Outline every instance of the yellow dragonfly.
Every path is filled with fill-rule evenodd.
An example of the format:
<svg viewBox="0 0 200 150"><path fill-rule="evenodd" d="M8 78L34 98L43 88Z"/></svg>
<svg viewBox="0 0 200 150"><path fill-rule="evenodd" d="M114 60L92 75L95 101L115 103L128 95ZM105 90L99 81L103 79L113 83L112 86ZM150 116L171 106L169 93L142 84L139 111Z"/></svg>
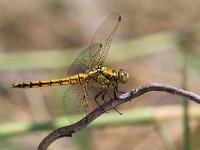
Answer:
<svg viewBox="0 0 200 150"><path fill-rule="evenodd" d="M124 84L128 81L129 76L127 72L121 69L117 71L108 68L103 66L104 61L107 56L112 40L121 21L121 17L119 13L112 13L100 26L95 33L88 48L82 51L69 68L67 74L68 76L65 78L50 80L46 80L23 82L13 84L13 88L31 88L52 86L69 85L69 86L65 92L62 101L62 105L67 116L70 122L74 123L78 121L84 117L88 113L89 109L89 104L92 100L96 102L99 106L114 97L118 91L118 84Z"/></svg>

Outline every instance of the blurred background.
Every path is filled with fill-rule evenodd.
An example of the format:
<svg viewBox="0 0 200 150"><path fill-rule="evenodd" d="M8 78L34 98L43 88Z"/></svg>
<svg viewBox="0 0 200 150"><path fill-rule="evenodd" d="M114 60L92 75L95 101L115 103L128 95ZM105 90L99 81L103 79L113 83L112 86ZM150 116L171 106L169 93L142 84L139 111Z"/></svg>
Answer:
<svg viewBox="0 0 200 150"><path fill-rule="evenodd" d="M114 12L119 12L122 16L122 21L112 43L108 58L105 63L105 65L116 70L120 68L127 70L130 74L130 79L128 83L120 87L124 92L137 87L154 82L167 84L186 89L196 93L200 95L200 16L199 12L200 8L200 0L183 1L179 0L166 0L162 1L158 0L129 0L123 1L117 0L87 0L83 1L79 0L37 0L33 1L23 0L0 0L0 118L0 149L5 150L35 150L43 138L54 129L67 125L68 121L62 109L61 102L66 86L57 87L30 89L13 89L12 84L16 82L58 78L66 76L67 69L83 49L87 47L95 31L108 15ZM100 150L144 150L148 149L161 150L177 150L182 149L187 150L191 149L196 150L200 150L200 105L177 96L159 92L151 92L124 104L117 108L123 115L121 116L114 111L101 116L99 122L94 123L88 128L76 133L72 138L67 138L59 139L49 147L49 150L57 149L62 150L66 149L73 150L91 149ZM111 120L114 118L118 120Z"/></svg>

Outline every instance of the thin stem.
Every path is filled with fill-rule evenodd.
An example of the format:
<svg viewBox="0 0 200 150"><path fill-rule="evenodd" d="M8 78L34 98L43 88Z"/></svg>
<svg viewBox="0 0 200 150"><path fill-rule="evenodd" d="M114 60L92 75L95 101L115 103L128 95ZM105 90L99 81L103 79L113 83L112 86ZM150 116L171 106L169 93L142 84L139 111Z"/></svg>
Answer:
<svg viewBox="0 0 200 150"><path fill-rule="evenodd" d="M180 46L182 50L182 61L183 59L182 68L182 88L185 90L187 90L187 83L188 79L187 75L188 65L188 56L189 52L191 49L191 44L193 40L193 35L192 31L188 30L189 31L185 30L181 35L180 40ZM191 149L190 136L190 128L189 126L190 120L188 112L189 104L188 99L184 97L183 100L182 104L184 113L183 116L183 150L189 150Z"/></svg>
<svg viewBox="0 0 200 150"><path fill-rule="evenodd" d="M190 150L191 145L190 142L190 129L189 124L190 120L188 112L189 103L187 98L183 98L183 102L182 103L184 112L183 117L183 150ZM187 78L188 80L187 75L187 52L183 52L183 71L182 75L183 73L182 82L182 88L186 90L187 88Z"/></svg>

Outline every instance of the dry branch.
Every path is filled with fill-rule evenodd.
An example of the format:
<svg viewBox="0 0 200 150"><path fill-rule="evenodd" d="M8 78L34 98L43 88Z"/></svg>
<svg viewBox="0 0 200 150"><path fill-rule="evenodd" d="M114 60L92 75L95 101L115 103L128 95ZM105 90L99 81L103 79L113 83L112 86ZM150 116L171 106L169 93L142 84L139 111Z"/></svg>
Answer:
<svg viewBox="0 0 200 150"><path fill-rule="evenodd" d="M38 148L38 150L46 150L51 143L60 138L65 137L71 137L73 133L74 133L85 127L94 120L106 111L107 111L119 105L128 101L135 100L133 99L148 92L155 91L165 92L168 93L185 97L196 102L200 104L200 96L196 94L182 89L167 85L164 84L152 83L132 90L124 94L120 95L117 99L118 100L111 101L102 105L102 108L97 108L78 122L69 126L62 127L55 130L45 137L39 145Z"/></svg>

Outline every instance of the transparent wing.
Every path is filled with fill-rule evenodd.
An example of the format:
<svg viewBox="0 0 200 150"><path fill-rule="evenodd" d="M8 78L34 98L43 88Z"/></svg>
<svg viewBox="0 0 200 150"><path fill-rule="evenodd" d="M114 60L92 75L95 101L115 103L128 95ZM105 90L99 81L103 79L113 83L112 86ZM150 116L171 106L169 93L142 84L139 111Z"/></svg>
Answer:
<svg viewBox="0 0 200 150"><path fill-rule="evenodd" d="M96 43L98 43L102 44L102 46L101 50L96 53L96 56L94 60L96 62L92 64L96 65L91 67L94 67L98 65L102 65L106 58L111 44L111 42L118 28L119 24L121 21L121 15L118 13L112 13L111 15L106 18L106 19L100 26L95 33L91 41L90 45L92 45Z"/></svg>
<svg viewBox="0 0 200 150"><path fill-rule="evenodd" d="M68 76L74 75L80 73L85 72L85 71L90 69L90 68L92 64L92 67L94 62L92 61L95 56L97 57L97 51L101 51L100 50L102 46L101 44L93 44L91 45L80 53L79 55L75 60L72 65L68 68L68 73L67 71Z"/></svg>
<svg viewBox="0 0 200 150"><path fill-rule="evenodd" d="M87 86L85 85L71 85L73 86L69 86L65 92L63 97L62 102L63 107L68 119L71 123L74 123L78 121L84 117L87 114L88 110L88 101Z"/></svg>
<svg viewBox="0 0 200 150"><path fill-rule="evenodd" d="M91 41L90 46L86 49L79 55L75 61L68 70L68 75L73 75L78 73L83 72L87 70L95 67L99 65L102 65L105 60L106 59L111 42L111 41L115 34L121 20L121 17L119 13L112 13L111 15L106 18L106 19L100 26L95 33Z"/></svg>

